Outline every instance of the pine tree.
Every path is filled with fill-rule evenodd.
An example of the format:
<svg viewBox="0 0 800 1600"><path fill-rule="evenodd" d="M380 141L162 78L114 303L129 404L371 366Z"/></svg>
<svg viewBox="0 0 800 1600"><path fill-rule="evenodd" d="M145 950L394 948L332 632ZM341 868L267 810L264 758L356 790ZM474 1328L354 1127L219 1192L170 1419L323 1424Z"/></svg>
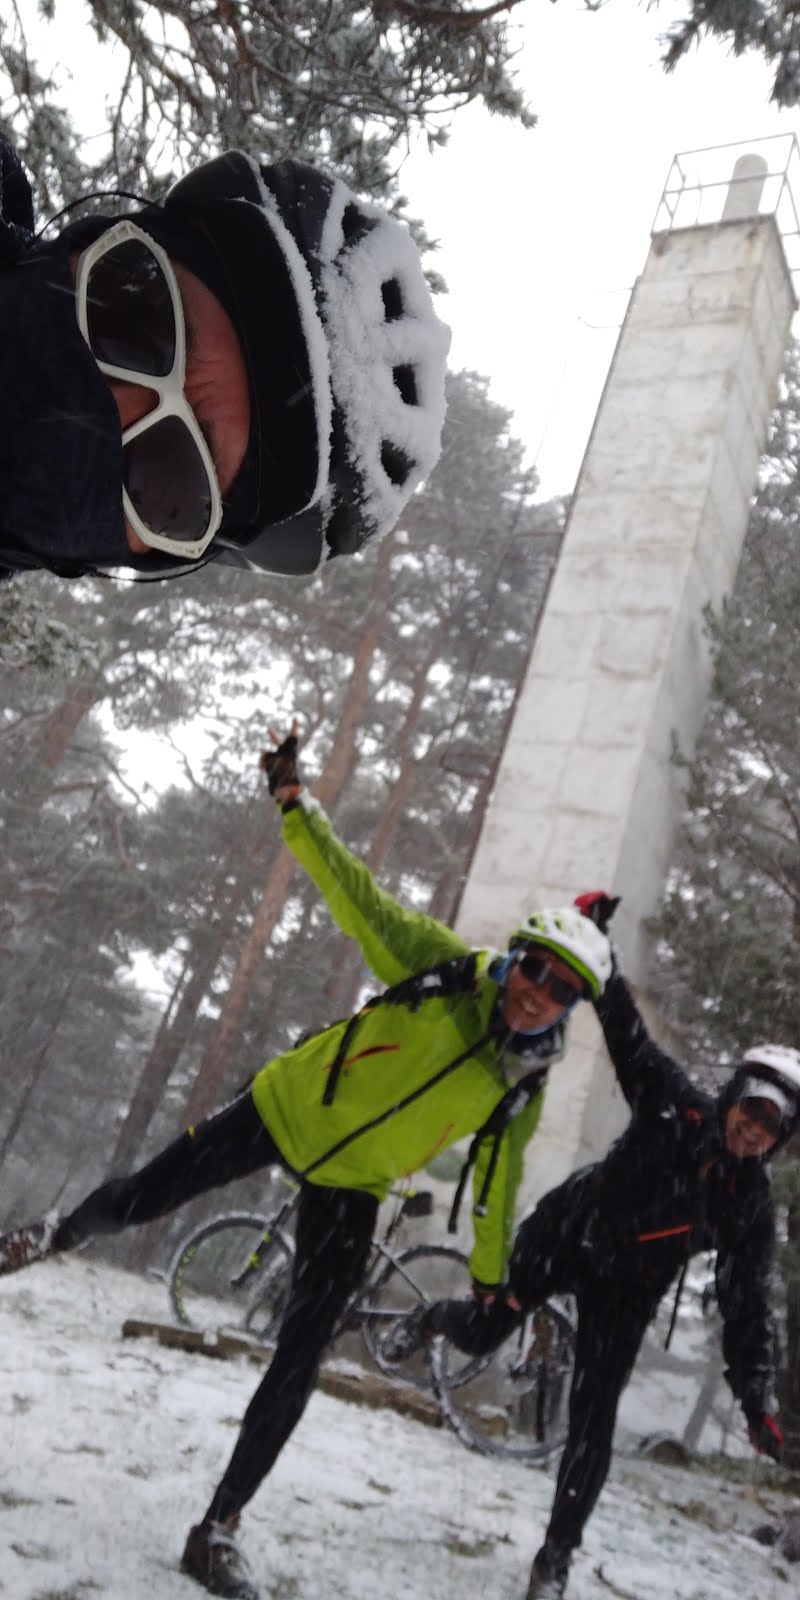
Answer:
<svg viewBox="0 0 800 1600"><path fill-rule="evenodd" d="M473 16L468 27L393 4L340 0L321 6L313 0L222 0L213 7L177 0L168 5L127 0L84 0L78 25L75 0L51 0L38 8L46 20L91 28L108 51L110 73L118 78L107 98L107 139L99 147L95 130L76 126L63 104L63 81L57 65L39 67L18 6L0 19L0 129L12 133L35 180L45 210L90 189L112 184L137 192L162 189L169 175L224 148L242 147L269 161L293 154L328 166L363 191L398 198L395 171L411 132L422 129L431 145L444 144L450 119L459 107L480 99L491 111L533 124L512 74L513 45L502 15Z"/></svg>
<svg viewBox="0 0 800 1600"><path fill-rule="evenodd" d="M771 98L779 106L788 107L796 105L800 99L800 22L794 7L776 0L690 0L685 18L671 25L664 39L663 63L667 71L672 71L704 36L716 37L728 45L734 56L757 50L775 69Z"/></svg>

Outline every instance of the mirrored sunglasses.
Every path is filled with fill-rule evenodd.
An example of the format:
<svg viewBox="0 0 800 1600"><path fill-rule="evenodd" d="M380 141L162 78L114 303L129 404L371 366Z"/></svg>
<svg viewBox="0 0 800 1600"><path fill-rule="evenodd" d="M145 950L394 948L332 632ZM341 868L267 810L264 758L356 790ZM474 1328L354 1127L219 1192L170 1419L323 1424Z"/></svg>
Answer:
<svg viewBox="0 0 800 1600"><path fill-rule="evenodd" d="M153 409L123 431L123 508L130 525L148 546L192 560L204 554L222 521L222 500L214 463L203 433L184 393L187 342L184 310L178 281L166 251L127 218L104 233L80 256L76 280L76 308L79 327L104 376L143 386L157 398Z"/></svg>
<svg viewBox="0 0 800 1600"><path fill-rule="evenodd" d="M566 1007L574 1005L582 996L582 992L567 980L554 974L547 959L530 953L522 953L518 959L517 965L521 974L528 982L539 987L546 987L554 1003Z"/></svg>

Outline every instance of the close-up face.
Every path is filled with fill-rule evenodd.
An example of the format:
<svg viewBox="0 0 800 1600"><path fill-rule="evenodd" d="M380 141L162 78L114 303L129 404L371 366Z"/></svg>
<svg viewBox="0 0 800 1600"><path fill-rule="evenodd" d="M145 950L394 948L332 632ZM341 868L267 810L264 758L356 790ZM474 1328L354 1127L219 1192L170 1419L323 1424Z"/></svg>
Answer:
<svg viewBox="0 0 800 1600"><path fill-rule="evenodd" d="M778 1132L773 1130L773 1115L777 1108L769 1101L753 1099L736 1103L727 1110L724 1120L724 1138L727 1151L737 1159L757 1158L766 1155L777 1144Z"/></svg>
<svg viewBox="0 0 800 1600"><path fill-rule="evenodd" d="M542 949L541 957L546 963L548 973L543 982L533 983L524 974L518 962L514 963L509 970L504 993L503 1007L505 1020L512 1031L532 1031L550 1026L562 1016L567 1008L563 998L554 999L548 982L551 976L568 984L577 999L582 997L583 991L580 977L563 959ZM534 960L541 959L538 951L534 953Z"/></svg>
<svg viewBox="0 0 800 1600"><path fill-rule="evenodd" d="M247 449L250 427L250 395L244 358L233 324L217 298L193 272L173 261L184 309L187 345L184 395L196 418L213 458L221 495L227 494L242 464ZM107 380L115 400L123 432L156 408L157 394L145 385L109 376ZM130 549L139 554L148 552L148 545L126 519L126 535ZM77 271L78 255L72 257L73 278Z"/></svg>

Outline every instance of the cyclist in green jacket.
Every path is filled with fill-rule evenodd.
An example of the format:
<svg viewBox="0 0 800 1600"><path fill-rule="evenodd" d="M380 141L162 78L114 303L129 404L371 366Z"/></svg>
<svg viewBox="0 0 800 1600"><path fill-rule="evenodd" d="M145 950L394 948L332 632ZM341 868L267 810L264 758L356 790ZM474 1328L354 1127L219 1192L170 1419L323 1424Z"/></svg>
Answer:
<svg viewBox="0 0 800 1600"><path fill-rule="evenodd" d="M612 967L606 935L573 908L535 913L514 931L506 954L472 949L447 926L422 913L408 911L377 886L366 867L340 843L319 806L303 797L295 767L296 730L261 761L283 813L283 839L323 893L338 926L357 939L369 967L388 988L352 1017L313 1034L260 1069L247 1092L172 1143L137 1174L105 1182L66 1217L53 1216L0 1237L0 1272L8 1272L85 1241L165 1214L198 1194L270 1165L282 1164L301 1185L292 1287L273 1360L248 1407L232 1457L204 1516L189 1532L182 1569L212 1592L238 1600L258 1600L258 1592L233 1537L241 1511L272 1466L308 1402L324 1347L366 1264L379 1204L396 1180L423 1167L434 1154L471 1133L481 1132L475 1178L479 1214L470 1265L479 1295L490 1301L502 1293L524 1144L538 1122L547 1067L563 1050L565 1020L581 998L598 999Z"/></svg>

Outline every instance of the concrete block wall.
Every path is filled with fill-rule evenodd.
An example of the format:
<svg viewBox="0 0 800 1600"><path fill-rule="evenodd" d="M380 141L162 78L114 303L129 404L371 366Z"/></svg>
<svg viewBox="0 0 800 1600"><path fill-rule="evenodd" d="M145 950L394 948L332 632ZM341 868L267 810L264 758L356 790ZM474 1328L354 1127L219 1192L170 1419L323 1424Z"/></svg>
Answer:
<svg viewBox="0 0 800 1600"><path fill-rule="evenodd" d="M673 733L686 753L692 751L707 701L711 664L702 621L705 605L718 606L734 580L796 301L774 218L757 217L656 235L629 307L580 474L562 550L461 904L458 929L473 942L503 945L509 928L535 905L565 903L582 889L607 885L625 896L616 931L633 981L644 973L643 919L656 908L668 868L681 796L679 775L670 758ZM528 1197L533 1198L580 1162L602 1153L626 1116L590 1010L583 1007L573 1021L570 1055L551 1075L544 1119L529 1162Z"/></svg>

